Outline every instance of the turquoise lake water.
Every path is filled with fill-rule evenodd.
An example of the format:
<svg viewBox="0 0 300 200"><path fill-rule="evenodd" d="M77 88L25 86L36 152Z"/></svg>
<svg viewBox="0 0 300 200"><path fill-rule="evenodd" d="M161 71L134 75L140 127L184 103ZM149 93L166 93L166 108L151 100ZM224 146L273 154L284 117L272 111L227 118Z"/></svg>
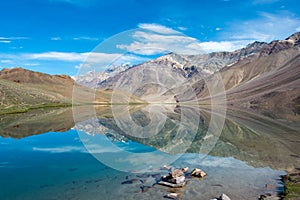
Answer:
<svg viewBox="0 0 300 200"><path fill-rule="evenodd" d="M228 133L222 133L225 138L220 137L219 141L226 141L217 143L209 155L203 155L194 151L194 141L190 148L185 153L175 154L168 153L165 148L158 148L159 141L134 140L128 136L123 138L122 134L116 136L116 130L106 118L100 118L96 121L107 128L98 134L92 134L88 131L84 131L82 127L94 126L88 120L81 122L81 128L77 125L68 130L59 132L47 132L19 138L5 137L0 138L1 149L0 154L0 200L31 199L136 199L164 199L165 195L171 192L176 192L180 194L182 199L211 199L225 193L233 199L257 199L260 194L269 193L274 194L283 190L283 185L279 177L287 172L273 166L277 163L286 162L278 160L278 154L268 159L269 151L266 147L266 152L260 151L260 146L253 146L254 149L247 149L245 145L237 146L234 141L230 141ZM174 168L189 167L190 171L194 168L202 168L208 175L203 179L194 178L188 180L187 185L182 189L167 188L156 183L162 175L167 175L168 171L163 168L164 164ZM274 140L265 141L272 146L275 153L280 148ZM253 145L253 138L244 135L249 144ZM241 143L241 134L235 136ZM258 138L264 138L268 136L257 135ZM19 127L23 127L22 131L25 131L23 123ZM6 131L8 126L3 126ZM235 130L231 124L232 131ZM282 148L282 152L287 151Z"/></svg>

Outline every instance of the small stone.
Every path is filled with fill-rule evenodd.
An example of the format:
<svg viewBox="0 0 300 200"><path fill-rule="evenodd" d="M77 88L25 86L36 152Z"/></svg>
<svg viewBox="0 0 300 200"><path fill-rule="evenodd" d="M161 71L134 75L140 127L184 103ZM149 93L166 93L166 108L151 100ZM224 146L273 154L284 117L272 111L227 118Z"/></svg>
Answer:
<svg viewBox="0 0 300 200"><path fill-rule="evenodd" d="M206 177L206 174L203 170L196 168L191 172L191 176L193 176L203 178L205 175Z"/></svg>
<svg viewBox="0 0 300 200"><path fill-rule="evenodd" d="M270 184L267 184L264 186L268 189L274 189L274 186Z"/></svg>
<svg viewBox="0 0 300 200"><path fill-rule="evenodd" d="M174 199L178 198L178 194L176 193L171 193L167 194L167 197L173 199Z"/></svg>
<svg viewBox="0 0 300 200"><path fill-rule="evenodd" d="M121 183L122 184L131 184L135 183L139 181L138 179L130 179L132 180L128 180Z"/></svg>
<svg viewBox="0 0 300 200"><path fill-rule="evenodd" d="M185 167L180 170L185 173L186 172L190 169L187 167Z"/></svg>
<svg viewBox="0 0 300 200"><path fill-rule="evenodd" d="M172 168L170 166L164 165L162 169L166 170L170 170Z"/></svg>
<svg viewBox="0 0 300 200"><path fill-rule="evenodd" d="M220 197L221 200L231 200L227 195L223 193Z"/></svg>
<svg viewBox="0 0 300 200"><path fill-rule="evenodd" d="M184 176L184 174L182 170L180 169L176 169L172 171L171 174L172 177L175 178L182 176Z"/></svg>
<svg viewBox="0 0 300 200"><path fill-rule="evenodd" d="M183 176L179 176L181 177L176 177L175 180L176 180L176 184L180 184L185 182L185 177Z"/></svg>

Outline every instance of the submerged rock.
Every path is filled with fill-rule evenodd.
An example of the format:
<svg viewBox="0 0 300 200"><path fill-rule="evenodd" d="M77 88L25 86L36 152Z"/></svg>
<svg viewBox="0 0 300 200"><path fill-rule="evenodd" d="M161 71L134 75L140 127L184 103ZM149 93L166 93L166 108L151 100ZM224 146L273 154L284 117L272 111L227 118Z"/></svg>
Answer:
<svg viewBox="0 0 300 200"><path fill-rule="evenodd" d="M139 180L137 179L130 179L132 180L128 180L121 183L122 184L131 184L139 182Z"/></svg>
<svg viewBox="0 0 300 200"><path fill-rule="evenodd" d="M213 200L231 200L227 195L223 193L219 198L210 199Z"/></svg>
<svg viewBox="0 0 300 200"><path fill-rule="evenodd" d="M170 166L165 165L160 169L163 170L171 170L172 167Z"/></svg>
<svg viewBox="0 0 300 200"><path fill-rule="evenodd" d="M203 170L196 168L191 172L191 176L202 178L205 176L206 176L206 174Z"/></svg>
<svg viewBox="0 0 300 200"><path fill-rule="evenodd" d="M176 178L179 177L184 176L184 173L182 169L176 169L174 170L170 173L170 174L172 178Z"/></svg>
<svg viewBox="0 0 300 200"><path fill-rule="evenodd" d="M158 181L158 184L170 187L175 188L179 188L183 187L186 183L186 182L175 184L177 183L172 183L164 181L160 181L159 183Z"/></svg>
<svg viewBox="0 0 300 200"><path fill-rule="evenodd" d="M179 184L185 182L185 176L182 176L175 178L176 184Z"/></svg>
<svg viewBox="0 0 300 200"><path fill-rule="evenodd" d="M160 182L158 182L158 184L163 185L174 188L182 187L186 184L185 177L184 171L185 172L189 169L186 167L184 167L186 168L176 169L170 172L168 176L163 176Z"/></svg>
<svg viewBox="0 0 300 200"><path fill-rule="evenodd" d="M170 193L165 196L168 198L172 199L176 199L180 196L176 193Z"/></svg>
<svg viewBox="0 0 300 200"><path fill-rule="evenodd" d="M227 195L223 193L220 197L221 200L231 200Z"/></svg>
<svg viewBox="0 0 300 200"><path fill-rule="evenodd" d="M164 176L162 177L162 181L160 182L164 182L173 184L184 185L185 181L185 176L184 171L185 173L188 169L187 166L186 168L176 169L170 172L168 176ZM171 186L172 185L166 184L163 185L167 185Z"/></svg>

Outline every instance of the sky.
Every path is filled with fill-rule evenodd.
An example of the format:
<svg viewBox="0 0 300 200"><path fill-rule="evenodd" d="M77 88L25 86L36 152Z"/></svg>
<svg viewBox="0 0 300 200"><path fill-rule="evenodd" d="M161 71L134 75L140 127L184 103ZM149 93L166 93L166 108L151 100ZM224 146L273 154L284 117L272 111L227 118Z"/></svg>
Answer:
<svg viewBox="0 0 300 200"><path fill-rule="evenodd" d="M91 70L103 70L110 65L128 64L133 65L169 52L185 54L198 54L219 51L232 51L243 47L252 42L257 41L269 42L276 39L283 39L300 30L300 8L298 0L168 0L129 0L123 1L117 0L11 0L0 0L0 69L7 68L19 67L51 74L66 74L72 76Z"/></svg>

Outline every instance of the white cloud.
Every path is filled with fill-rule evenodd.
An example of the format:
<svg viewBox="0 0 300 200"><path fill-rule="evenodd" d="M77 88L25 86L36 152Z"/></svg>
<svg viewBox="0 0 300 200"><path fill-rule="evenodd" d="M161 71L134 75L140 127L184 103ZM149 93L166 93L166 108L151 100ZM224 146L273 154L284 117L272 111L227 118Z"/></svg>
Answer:
<svg viewBox="0 0 300 200"><path fill-rule="evenodd" d="M97 41L99 40L99 38L93 37L76 37L72 39L75 40L84 40Z"/></svg>
<svg viewBox="0 0 300 200"><path fill-rule="evenodd" d="M258 19L241 22L235 22L235 24L230 24L232 25L226 29L231 31L225 32L223 36L224 38L228 38L234 40L253 40L260 41L269 42L276 39L284 39L295 32L295 31L300 25L300 19L296 17L291 13L286 12L277 14L273 14L262 12Z"/></svg>
<svg viewBox="0 0 300 200"><path fill-rule="evenodd" d="M35 63L26 63L23 65L28 66L39 66L41 64Z"/></svg>
<svg viewBox="0 0 300 200"><path fill-rule="evenodd" d="M218 27L214 30L218 31L222 30L222 29Z"/></svg>
<svg viewBox="0 0 300 200"><path fill-rule="evenodd" d="M181 33L171 28L166 27L158 24L149 24L143 23L138 25L139 28L151 31L162 34L179 34Z"/></svg>
<svg viewBox="0 0 300 200"><path fill-rule="evenodd" d="M207 52L224 51L232 51L243 48L244 47L248 44L255 41L244 40L241 40L237 41L228 41L212 42L214 41L206 42L202 42L200 45L203 50Z"/></svg>
<svg viewBox="0 0 300 200"><path fill-rule="evenodd" d="M300 32L300 26L295 29L297 30L295 31Z"/></svg>
<svg viewBox="0 0 300 200"><path fill-rule="evenodd" d="M23 49L23 46L12 46L14 47L9 47L12 49Z"/></svg>
<svg viewBox="0 0 300 200"><path fill-rule="evenodd" d="M86 62L91 63L107 63L111 62L121 56L121 54L112 54L92 52L90 53L83 53L82 56L83 54L86 58Z"/></svg>
<svg viewBox="0 0 300 200"><path fill-rule="evenodd" d="M61 37L51 37L50 39L54 41L57 41L62 40Z"/></svg>
<svg viewBox="0 0 300 200"><path fill-rule="evenodd" d="M14 58L18 57L23 59L26 60L53 60L71 62L83 62L85 61L91 63L110 62L120 56L120 54L110 54L102 53L90 52L92 53L86 52L82 53L72 52L45 52L41 53L30 53L15 55L10 54L2 55L0 53L0 58L2 57L10 58Z"/></svg>
<svg viewBox="0 0 300 200"><path fill-rule="evenodd" d="M185 27L178 27L178 29L182 31L186 31L188 29Z"/></svg>
<svg viewBox="0 0 300 200"><path fill-rule="evenodd" d="M257 5L258 4L271 4L279 1L281 0L253 0L253 4Z"/></svg>
<svg viewBox="0 0 300 200"><path fill-rule="evenodd" d="M0 37L0 43L10 43L14 40L21 40L30 39L27 37Z"/></svg>
<svg viewBox="0 0 300 200"><path fill-rule="evenodd" d="M4 67L27 66L43 66L45 62L50 63L58 63L62 64L62 62L73 64L74 68L81 70L80 73L84 73L84 72L92 69L99 70L105 69L107 67L113 65L120 65L126 63L130 65L138 64L150 60L146 57L142 57L132 54L113 54L94 52L86 52L82 53L70 52L44 52L42 53L35 53L13 54L0 54L0 64Z"/></svg>
<svg viewBox="0 0 300 200"><path fill-rule="evenodd" d="M151 55L161 53L171 52L175 52L185 54L201 53L203 51L199 45L198 41L194 38L186 36L174 30L174 32L170 31L166 31L162 34L150 32L142 29L137 31L132 35L135 41L130 44L120 44L116 47L122 49L139 54L146 55ZM166 34L166 32L174 33L176 34ZM170 29L169 27L165 29Z"/></svg>
<svg viewBox="0 0 300 200"><path fill-rule="evenodd" d="M8 64L14 62L11 60L0 60L0 63Z"/></svg>
<svg viewBox="0 0 300 200"><path fill-rule="evenodd" d="M0 54L0 63L6 67L17 66L34 66L41 65L46 61L47 63L54 62L52 63L60 62L58 63L65 62L73 64L76 69L82 68L104 68L114 62L128 62L132 61L133 62L139 58L137 57L127 55L123 56L120 54L112 54L92 52L76 53L78 52L44 52L42 53L31 53L9 54Z"/></svg>
<svg viewBox="0 0 300 200"><path fill-rule="evenodd" d="M80 69L87 68L85 69L92 68L103 68L103 69L108 66L115 65L121 65L126 63L127 64L132 65L141 63L149 60L149 58L141 57L136 55L128 54L113 54L95 53L89 53L88 57L87 58L84 62L80 64L75 66L75 68Z"/></svg>
<svg viewBox="0 0 300 200"><path fill-rule="evenodd" d="M150 32L148 28L154 26L151 23L148 27L145 23L144 25L139 27L145 27L148 29L140 29L134 32L133 37L134 41L129 44L120 44L116 47L130 52L138 54L147 55L153 55L161 53L173 52L181 54L200 54L209 52L220 51L232 51L245 46L254 40L247 40L243 39L230 41L230 40L214 42L213 41L207 42L200 42L195 38L187 36L181 33L170 28L155 24L155 27L158 27L163 30L168 30L166 31L158 31L152 32L152 27ZM219 27L218 30L222 30Z"/></svg>
<svg viewBox="0 0 300 200"><path fill-rule="evenodd" d="M9 40L0 40L0 43L11 43L11 41Z"/></svg>
<svg viewBox="0 0 300 200"><path fill-rule="evenodd" d="M52 60L69 61L83 61L86 57L87 56L83 53L67 52L44 52L46 53L41 53L25 54L21 54L21 58L22 57L29 60Z"/></svg>
<svg viewBox="0 0 300 200"><path fill-rule="evenodd" d="M99 38L93 37L81 36L83 37L76 37L72 38L72 40L77 41L81 40L96 41L101 40ZM50 39L54 41L58 41L63 39L60 37L51 37Z"/></svg>
<svg viewBox="0 0 300 200"><path fill-rule="evenodd" d="M81 63L77 65L75 65L75 69L81 69L86 68L90 68L93 66L89 63Z"/></svg>
<svg viewBox="0 0 300 200"><path fill-rule="evenodd" d="M0 37L0 40L23 40L30 39L28 37Z"/></svg>

